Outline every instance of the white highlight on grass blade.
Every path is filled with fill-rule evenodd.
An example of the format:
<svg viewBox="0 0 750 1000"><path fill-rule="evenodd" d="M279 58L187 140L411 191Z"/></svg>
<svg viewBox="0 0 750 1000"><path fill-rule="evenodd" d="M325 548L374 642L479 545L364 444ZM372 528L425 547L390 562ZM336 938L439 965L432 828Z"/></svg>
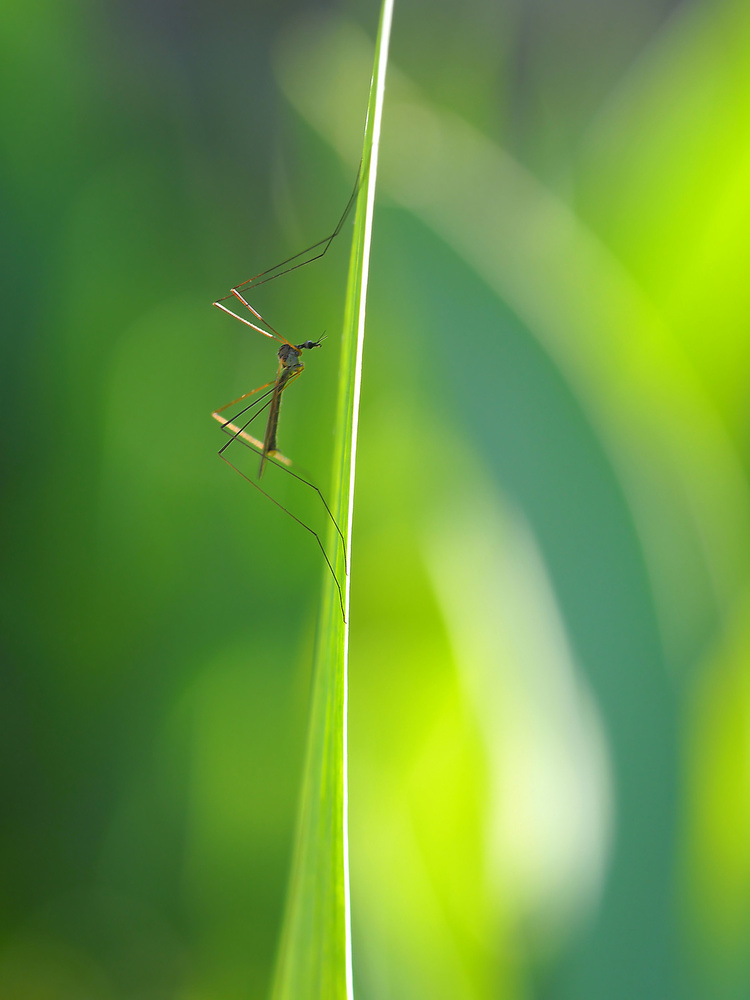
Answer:
<svg viewBox="0 0 750 1000"><path fill-rule="evenodd" d="M353 1000L348 822L347 710L350 579L347 566L343 589L344 617L334 593L332 579L326 576L316 648L308 738L290 884L272 993L274 1000ZM376 177L389 38L394 0L383 0L363 143L362 180L357 195L342 341L331 497L331 507L346 539L347 563L351 544L358 414L361 386L365 311Z"/></svg>
<svg viewBox="0 0 750 1000"><path fill-rule="evenodd" d="M347 524L347 560L351 561L352 532L358 426L364 340L367 290L379 147L384 99L386 71L394 0L385 0L382 13L381 30L381 42L377 67L375 73L377 81L372 124L372 143L367 181L367 198L364 229L362 268L360 281L352 417ZM351 936L350 876L348 837L348 666L351 574L349 565L345 577L345 607L343 681L343 844L346 951L346 980L347 996L353 999L353 982Z"/></svg>

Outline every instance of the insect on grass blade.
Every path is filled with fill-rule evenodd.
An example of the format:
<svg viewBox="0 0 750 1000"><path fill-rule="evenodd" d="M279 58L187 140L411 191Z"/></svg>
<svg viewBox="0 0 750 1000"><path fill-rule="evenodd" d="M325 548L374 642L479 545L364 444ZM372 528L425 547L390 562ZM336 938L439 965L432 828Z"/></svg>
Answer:
<svg viewBox="0 0 750 1000"><path fill-rule="evenodd" d="M215 306L264 336L274 340L280 345L277 351L278 366L274 379L246 393L221 407L212 414L230 438L219 451L219 456L244 479L314 537L337 587L342 616L345 620L344 599L341 585L332 561L318 533L307 523L260 486L257 482L238 468L226 455L231 445L238 442L259 455L258 480L262 477L268 463L272 463L315 492L336 532L343 556L344 573L348 573L346 547L343 534L319 488L291 469L291 460L280 453L277 444L280 409L284 392L303 373L305 366L301 360L302 352L322 346L324 337L295 345L274 328L247 299L255 288L322 258L342 229L356 199L360 183L360 170L352 192L341 217L332 233L309 247L231 288L229 293L214 302ZM262 442L246 430L261 414L265 414L266 425ZM243 404L231 417L225 417L223 412Z"/></svg>

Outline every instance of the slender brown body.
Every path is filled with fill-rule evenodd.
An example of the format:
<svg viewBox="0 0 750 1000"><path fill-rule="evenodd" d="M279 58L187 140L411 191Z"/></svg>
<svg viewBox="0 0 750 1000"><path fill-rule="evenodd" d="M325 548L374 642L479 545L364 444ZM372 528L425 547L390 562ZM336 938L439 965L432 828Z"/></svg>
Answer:
<svg viewBox="0 0 750 1000"><path fill-rule="evenodd" d="M283 343L278 351L279 367L272 395L260 463L258 477L262 477L267 457L275 454L277 450L277 445L276 441L281 399L284 389L297 377L303 372L304 366L300 359L302 350L320 346L320 341L314 342L308 341L302 344L295 346L290 343Z"/></svg>

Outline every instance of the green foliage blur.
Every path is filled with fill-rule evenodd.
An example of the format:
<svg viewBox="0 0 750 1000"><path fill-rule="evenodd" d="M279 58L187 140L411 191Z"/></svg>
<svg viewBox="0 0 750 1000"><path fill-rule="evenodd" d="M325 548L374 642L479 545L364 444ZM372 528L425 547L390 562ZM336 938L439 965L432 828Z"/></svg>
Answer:
<svg viewBox="0 0 750 1000"><path fill-rule="evenodd" d="M355 994L359 1000L733 1000L750 995L750 494L748 490L749 7L743 0L405 1L396 7L371 270L353 553L349 770ZM310 537L215 456L224 439L210 412L275 375L274 346L210 306L233 285L325 236L339 217L355 175L378 11L374 4L29 2L0 5L0 160L3 402L0 987L1 1000L241 1000L267 996L283 908L304 741L322 559ZM254 303L292 342L328 335L283 403L279 447L324 490L328 484L338 346L350 230L321 262L267 285ZM314 524L321 511L277 476L267 488Z"/></svg>

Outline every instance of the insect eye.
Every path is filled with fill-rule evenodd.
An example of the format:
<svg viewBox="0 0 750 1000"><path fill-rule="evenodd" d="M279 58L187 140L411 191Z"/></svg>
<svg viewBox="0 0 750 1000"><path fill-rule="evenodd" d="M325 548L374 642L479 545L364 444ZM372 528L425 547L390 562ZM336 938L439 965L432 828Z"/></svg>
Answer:
<svg viewBox="0 0 750 1000"><path fill-rule="evenodd" d="M308 340L302 346L307 349L311 349L319 345L315 342Z"/></svg>

